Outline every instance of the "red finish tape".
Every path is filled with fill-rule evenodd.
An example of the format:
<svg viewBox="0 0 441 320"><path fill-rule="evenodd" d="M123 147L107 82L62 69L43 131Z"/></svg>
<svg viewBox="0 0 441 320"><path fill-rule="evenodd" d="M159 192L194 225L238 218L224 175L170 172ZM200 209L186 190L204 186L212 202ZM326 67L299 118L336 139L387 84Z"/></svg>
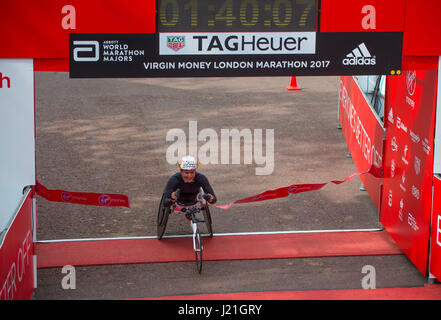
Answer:
<svg viewBox="0 0 441 320"><path fill-rule="evenodd" d="M372 166L370 169L360 173L353 173L349 175L343 180L333 180L325 183L313 184L294 184L286 187L282 187L277 189L272 190L268 190L262 193L238 200L229 203L225 205L215 206L224 210L228 210L234 204L255 202L262 201L279 198L286 197L290 194L294 194L318 190L322 188L329 183L340 184L352 179L358 176L369 173L376 177L383 177L383 168L379 169Z"/></svg>
<svg viewBox="0 0 441 320"><path fill-rule="evenodd" d="M130 208L129 199L127 196L119 194L92 193L78 192L74 192L62 190L52 190L48 189L41 184L37 180L36 189L37 194L41 196L47 200L55 202L60 202L80 204L85 205L103 206L110 207L118 207L120 206Z"/></svg>

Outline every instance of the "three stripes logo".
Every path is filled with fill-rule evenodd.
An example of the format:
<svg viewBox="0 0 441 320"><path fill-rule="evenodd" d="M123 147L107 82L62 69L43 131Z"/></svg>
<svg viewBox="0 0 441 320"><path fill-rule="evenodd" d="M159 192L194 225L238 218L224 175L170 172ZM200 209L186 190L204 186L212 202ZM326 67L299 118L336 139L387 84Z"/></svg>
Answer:
<svg viewBox="0 0 441 320"><path fill-rule="evenodd" d="M376 63L376 57L371 55L365 44L366 43L361 43L354 49L348 54L346 56L343 60L343 65L357 66L364 65L375 65Z"/></svg>

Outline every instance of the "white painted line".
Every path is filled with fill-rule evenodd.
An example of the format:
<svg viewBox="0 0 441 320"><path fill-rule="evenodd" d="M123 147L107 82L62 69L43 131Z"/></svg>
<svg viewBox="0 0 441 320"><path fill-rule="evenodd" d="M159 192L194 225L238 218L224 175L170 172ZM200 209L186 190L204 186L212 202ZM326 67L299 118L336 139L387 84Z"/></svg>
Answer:
<svg viewBox="0 0 441 320"><path fill-rule="evenodd" d="M375 229L350 229L328 230L306 230L294 231L290 231L258 232L252 232L236 233L232 233L214 234L214 236L225 236L246 235L262 235L283 234L295 234L316 233L323 233L344 232L366 232L377 231L381 231L384 229L377 228Z"/></svg>
<svg viewBox="0 0 441 320"><path fill-rule="evenodd" d="M288 231L280 231L258 232L227 233L216 233L212 235L218 237L227 236L237 236L260 235L289 234L297 234L320 233L350 232L366 232L381 231L384 229L378 228L373 229L350 229L328 230L310 230ZM37 243L51 243L70 242L93 241L125 240L155 239L158 237L156 236L141 236L139 237L125 237L103 238L91 238L69 239L42 240L35 241ZM183 238L192 237L192 234L188 234L186 235L171 235L165 236L162 238ZM201 234L201 236L210 236L207 234Z"/></svg>

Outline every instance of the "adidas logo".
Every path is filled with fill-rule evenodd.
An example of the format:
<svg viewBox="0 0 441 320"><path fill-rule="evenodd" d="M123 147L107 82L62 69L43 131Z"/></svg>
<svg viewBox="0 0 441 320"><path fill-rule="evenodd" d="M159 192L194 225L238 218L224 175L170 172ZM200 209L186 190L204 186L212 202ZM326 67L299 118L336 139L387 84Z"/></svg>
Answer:
<svg viewBox="0 0 441 320"><path fill-rule="evenodd" d="M376 60L375 56L372 56L364 43L360 43L355 49L353 49L351 53L347 54L343 61L342 61L344 65L374 65L376 64Z"/></svg>

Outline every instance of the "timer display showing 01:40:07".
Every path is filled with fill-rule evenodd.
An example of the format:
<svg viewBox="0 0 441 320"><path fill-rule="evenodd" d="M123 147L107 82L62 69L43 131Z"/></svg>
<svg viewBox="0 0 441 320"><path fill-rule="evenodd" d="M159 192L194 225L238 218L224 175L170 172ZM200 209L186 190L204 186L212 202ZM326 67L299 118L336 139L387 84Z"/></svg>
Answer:
<svg viewBox="0 0 441 320"><path fill-rule="evenodd" d="M243 31L316 31L316 0L159 0L158 6L159 10L158 18L159 24L159 32L187 32L234 31L238 32Z"/></svg>

